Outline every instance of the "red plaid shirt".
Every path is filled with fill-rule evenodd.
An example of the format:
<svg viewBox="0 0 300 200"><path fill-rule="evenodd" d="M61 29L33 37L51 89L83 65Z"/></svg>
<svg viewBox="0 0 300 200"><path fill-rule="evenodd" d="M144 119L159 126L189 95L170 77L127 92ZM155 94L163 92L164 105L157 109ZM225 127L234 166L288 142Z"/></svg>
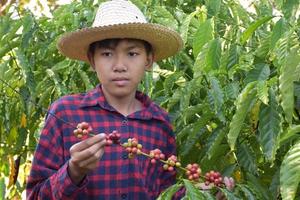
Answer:
<svg viewBox="0 0 300 200"><path fill-rule="evenodd" d="M61 199L65 200L70 199L103 199L107 200L122 199L144 199L142 200L154 199L167 187L175 183L175 172L167 172L163 170L162 163L151 164L149 159L145 156L139 155L132 159L128 159L128 155L124 148L119 145L115 145L105 147L105 152L96 169L89 173L79 186L73 184L67 171L68 161L70 158L69 150L72 145L80 141L73 134L74 127L79 123L85 121L89 123L93 128L93 132L98 133L109 133L116 129L121 135L121 142L124 143L129 138L135 137L143 146L143 152L149 153L149 151L158 148L169 157L171 154L175 154L175 139L173 131L166 112L153 102L145 95L140 92L136 92L136 97L143 105L143 109L126 117L119 113L109 105L105 99L100 86L97 86L95 89L83 94L65 96L53 103L50 108L49 112L62 119L73 124L73 127L51 115L47 116L34 157L30 174L27 184L27 199L40 199L44 200L49 199Z"/></svg>

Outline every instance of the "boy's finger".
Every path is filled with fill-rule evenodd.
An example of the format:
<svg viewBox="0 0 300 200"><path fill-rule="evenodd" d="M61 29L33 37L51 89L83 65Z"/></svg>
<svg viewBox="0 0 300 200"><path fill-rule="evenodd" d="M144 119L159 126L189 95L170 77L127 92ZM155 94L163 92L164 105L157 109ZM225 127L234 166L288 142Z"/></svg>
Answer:
<svg viewBox="0 0 300 200"><path fill-rule="evenodd" d="M71 156L74 162L80 162L89 159L91 156L91 158L95 158L96 154L96 152L102 149L103 150L106 143L106 141L105 140L101 140L100 142L93 144L93 145L81 150L73 149L69 150L71 151Z"/></svg>
<svg viewBox="0 0 300 200"><path fill-rule="evenodd" d="M74 145L70 148L70 151L74 151L73 152L77 151L81 151L88 148L93 145L102 141L106 139L106 137L104 133L101 133L89 138Z"/></svg>
<svg viewBox="0 0 300 200"><path fill-rule="evenodd" d="M105 150L101 149L97 151L96 151L94 155L92 156L86 157L88 158L81 163L82 166L86 166L88 169L89 165L95 165L95 163L99 161L104 153L104 151Z"/></svg>

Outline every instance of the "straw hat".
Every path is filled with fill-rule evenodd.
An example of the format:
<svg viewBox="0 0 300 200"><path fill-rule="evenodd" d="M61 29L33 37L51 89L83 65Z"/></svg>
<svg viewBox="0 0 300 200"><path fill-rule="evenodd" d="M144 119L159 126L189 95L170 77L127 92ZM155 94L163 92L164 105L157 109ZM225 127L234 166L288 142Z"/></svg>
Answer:
<svg viewBox="0 0 300 200"><path fill-rule="evenodd" d="M92 27L79 30L65 34L58 40L58 48L62 54L70 58L88 62L87 52L90 44L97 41L114 38L131 38L144 40L150 43L154 51L154 61L158 61L171 56L177 53L182 48L183 44L181 37L178 33L164 26L158 24L148 23L144 15L134 4L129 1L123 0L113 0L101 4L96 14Z"/></svg>

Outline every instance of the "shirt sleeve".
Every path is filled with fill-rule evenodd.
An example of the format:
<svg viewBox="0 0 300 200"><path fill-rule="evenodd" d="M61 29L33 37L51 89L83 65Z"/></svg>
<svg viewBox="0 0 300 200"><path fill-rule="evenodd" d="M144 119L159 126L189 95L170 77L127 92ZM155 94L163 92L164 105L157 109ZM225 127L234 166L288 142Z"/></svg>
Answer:
<svg viewBox="0 0 300 200"><path fill-rule="evenodd" d="M88 181L86 177L79 186L72 183L72 181L68 173L68 160L65 160L63 149L64 148L62 136L62 129L65 124L60 120L58 120L58 117L61 118L52 106L49 112L53 114L48 114L47 119L46 117L45 125L41 133L38 145L35 152L30 174L27 181L26 188L26 194L28 200L44 199L62 199L66 200L71 199L75 199L79 192L84 192ZM54 117L54 113L57 117Z"/></svg>

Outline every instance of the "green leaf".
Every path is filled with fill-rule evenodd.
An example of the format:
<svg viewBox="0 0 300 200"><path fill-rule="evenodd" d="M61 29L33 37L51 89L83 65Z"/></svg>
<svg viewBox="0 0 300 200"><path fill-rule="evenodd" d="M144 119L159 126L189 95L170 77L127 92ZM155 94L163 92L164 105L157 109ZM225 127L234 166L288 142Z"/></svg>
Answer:
<svg viewBox="0 0 300 200"><path fill-rule="evenodd" d="M22 72L23 76L26 81L26 84L30 90L31 93L34 93L35 91L36 83L34 78L34 74L33 74L31 66L28 60L28 58L21 49L17 49L16 52L17 59L21 68L22 68Z"/></svg>
<svg viewBox="0 0 300 200"><path fill-rule="evenodd" d="M253 34L257 29L258 28L265 23L272 19L274 17L268 16L264 17L263 17L252 23L243 33L241 37L241 41L240 39L242 45L245 44L245 43Z"/></svg>
<svg viewBox="0 0 300 200"><path fill-rule="evenodd" d="M229 51L229 53L227 61L227 69L229 69L233 67L234 65L238 64L239 60L240 52L239 46L234 43L232 44L231 45Z"/></svg>
<svg viewBox="0 0 300 200"><path fill-rule="evenodd" d="M168 188L163 192L161 193L157 199L158 200L172 200L173 195L182 187L182 185L176 184L174 185L173 185Z"/></svg>
<svg viewBox="0 0 300 200"><path fill-rule="evenodd" d="M27 15L25 16L24 16L22 20L23 22L22 40L21 45L22 49L24 49L28 48L28 46L32 37L33 37L33 32L35 31L34 26L34 20L31 15Z"/></svg>
<svg viewBox="0 0 300 200"><path fill-rule="evenodd" d="M269 99L269 97L268 92L269 88L266 82L264 81L258 81L257 88L257 95L258 99L264 103L266 105L268 105Z"/></svg>
<svg viewBox="0 0 300 200"><path fill-rule="evenodd" d="M230 190L224 189L220 187L219 189L220 189L225 196L227 200L238 200L240 199L236 197L233 192L228 191Z"/></svg>
<svg viewBox="0 0 300 200"><path fill-rule="evenodd" d="M206 0L206 4L208 8L208 14L211 16L217 16L220 10L221 4L222 1L220 0L216 0L212 1L210 0Z"/></svg>
<svg viewBox="0 0 300 200"><path fill-rule="evenodd" d="M240 94L237 99L236 102L236 111L230 123L230 129L228 135L228 142L230 146L231 150L233 150L235 146L236 141L241 130L243 125L243 123L247 115L253 101L255 97L256 92L255 89L256 82L253 82L248 84Z"/></svg>
<svg viewBox="0 0 300 200"><path fill-rule="evenodd" d="M226 95L226 98L229 99L236 99L238 97L239 93L239 83L237 82L232 82L226 85L224 90Z"/></svg>
<svg viewBox="0 0 300 200"><path fill-rule="evenodd" d="M286 133L282 134L281 133L280 144L281 147L281 144L287 141L291 138L298 135L295 134L300 133L300 125L295 125L290 127L284 132Z"/></svg>
<svg viewBox="0 0 300 200"><path fill-rule="evenodd" d="M254 194L252 192L248 187L247 185L243 184L238 184L235 186L242 190L243 193L247 200L256 200L256 198Z"/></svg>
<svg viewBox="0 0 300 200"><path fill-rule="evenodd" d="M285 156L282 162L280 169L280 189L281 195L283 200L291 200L295 198L295 193L296 195L298 184L299 186L300 178L300 140L298 140L298 141L295 145L291 147Z"/></svg>
<svg viewBox="0 0 300 200"><path fill-rule="evenodd" d="M208 51L209 45L210 44L205 44L205 45L201 50L198 55L197 54L196 60L193 67L194 74L194 78L200 78L203 73L205 69L206 65L206 56Z"/></svg>
<svg viewBox="0 0 300 200"><path fill-rule="evenodd" d="M207 140L206 146L205 147L205 151L208 158L209 159L210 159L215 155L216 149L218 149L219 148L222 141L225 136L225 131L222 129L218 129L220 128L216 129L212 133Z"/></svg>
<svg viewBox="0 0 300 200"><path fill-rule="evenodd" d="M174 89L173 88L173 87L175 83L179 78L183 76L183 73L181 72L175 72L167 76L163 84L164 86L165 93L169 95L172 94Z"/></svg>
<svg viewBox="0 0 300 200"><path fill-rule="evenodd" d="M277 21L272 31L272 32L270 40L270 49L274 49L276 45L277 42L285 32L287 28L286 27L286 23L284 18L281 18L281 19Z"/></svg>
<svg viewBox="0 0 300 200"><path fill-rule="evenodd" d="M81 70L79 68L77 69L81 79L83 82L85 86L86 91L87 90L92 90L90 89L94 88L94 86L91 82L89 78L89 77L85 71Z"/></svg>
<svg viewBox="0 0 300 200"><path fill-rule="evenodd" d="M16 140L16 149L19 151L21 151L23 146L25 145L26 140L27 136L27 132L26 128L22 128L22 127L18 129L18 134Z"/></svg>
<svg viewBox="0 0 300 200"><path fill-rule="evenodd" d="M206 71L209 71L219 69L221 56L221 43L218 37L210 42L208 51L206 57L206 68L205 66Z"/></svg>
<svg viewBox="0 0 300 200"><path fill-rule="evenodd" d="M288 19L290 19L293 15L294 17L299 9L299 1L297 0L284 0L282 5L282 9L285 17Z"/></svg>
<svg viewBox="0 0 300 200"><path fill-rule="evenodd" d="M279 78L279 88L281 101L281 105L283 109L285 116L286 121L290 124L292 124L293 113L294 107L294 80L295 82L298 75L296 72L297 66L299 65L300 61L300 57L299 53L295 50L294 50L288 54L286 58L286 62L284 64L281 68L281 72Z"/></svg>
<svg viewBox="0 0 300 200"><path fill-rule="evenodd" d="M46 69L47 75L53 80L56 87L56 89L58 92L59 96L65 94L66 94L66 89L63 84L59 77L52 69Z"/></svg>
<svg viewBox="0 0 300 200"><path fill-rule="evenodd" d="M5 199L6 188L5 181L5 177L1 177L0 180L0 199ZM2 169L2 166L1 167Z"/></svg>
<svg viewBox="0 0 300 200"><path fill-rule="evenodd" d="M250 173L246 173L246 178L247 182L245 183L249 186L249 190L251 188L254 193L255 194L257 198L255 199L264 200L268 200L270 199L270 195L269 190L268 190L266 185L264 184L262 179L259 177L257 177Z"/></svg>
<svg viewBox="0 0 300 200"><path fill-rule="evenodd" d="M183 179L186 190L186 197L187 197L192 200L204 200L206 199L203 195L199 190L199 189L194 186L189 180Z"/></svg>
<svg viewBox="0 0 300 200"><path fill-rule="evenodd" d="M270 75L270 69L268 64L262 63L258 63L260 64L256 64L253 69L249 71L244 81L245 81L245 84L247 84L254 81L262 81L267 80Z"/></svg>
<svg viewBox="0 0 300 200"><path fill-rule="evenodd" d="M191 20L198 12L199 11L194 11L185 18L180 28L181 37L182 37L184 44L187 42L189 27Z"/></svg>
<svg viewBox="0 0 300 200"><path fill-rule="evenodd" d="M194 37L193 46L193 54L196 58L199 53L204 45L214 38L214 22L212 18L208 19L204 22L200 24L198 29Z"/></svg>
<svg viewBox="0 0 300 200"><path fill-rule="evenodd" d="M178 26L178 23L173 16L165 7L161 6L155 6L152 15L153 13L154 18L153 19L155 22L166 26L171 28L175 30L177 30Z"/></svg>
<svg viewBox="0 0 300 200"><path fill-rule="evenodd" d="M210 88L208 92L208 98L210 102L210 105L212 105L213 110L217 113L221 108L224 102L224 93L220 85L219 80L214 77L210 77Z"/></svg>
<svg viewBox="0 0 300 200"><path fill-rule="evenodd" d="M258 136L258 140L261 145L266 159L269 161L273 162L275 158L276 152L279 146L279 137L281 130L281 118L280 118L278 102L276 101L276 97L274 92L270 87L269 94L270 100L269 105L266 105L262 104L259 116L259 124L258 128L259 132Z"/></svg>
<svg viewBox="0 0 300 200"><path fill-rule="evenodd" d="M249 146L245 144L240 144L237 149L237 153L236 153L239 164L245 169L252 174L258 175L258 170L257 168L255 155L253 151Z"/></svg>

